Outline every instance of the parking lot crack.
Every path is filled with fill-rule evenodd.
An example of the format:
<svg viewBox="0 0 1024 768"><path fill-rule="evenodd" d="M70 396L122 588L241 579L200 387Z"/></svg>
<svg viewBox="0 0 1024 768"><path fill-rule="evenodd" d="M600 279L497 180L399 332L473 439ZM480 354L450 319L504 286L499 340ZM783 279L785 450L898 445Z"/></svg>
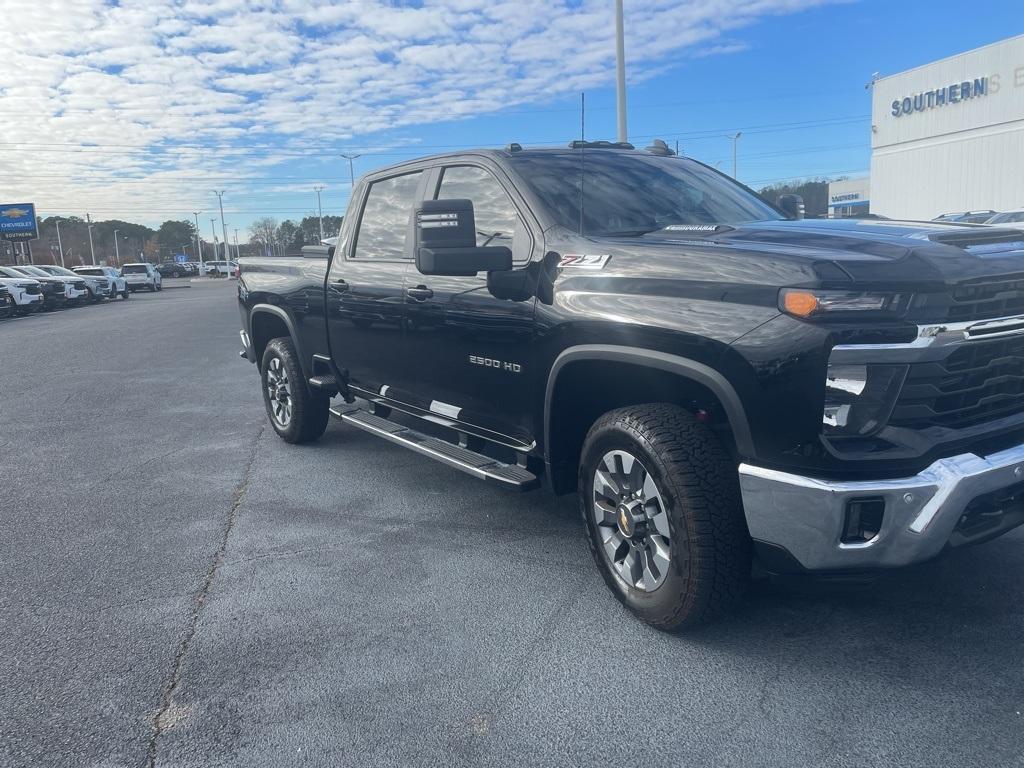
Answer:
<svg viewBox="0 0 1024 768"><path fill-rule="evenodd" d="M217 574L224 560L229 539L234 526L238 510L247 492L259 444L265 429L261 427L252 440L242 476L232 495L232 500L223 528L220 542L202 582L194 598L186 629L173 659L170 675L164 688L159 707L151 719L151 733L148 744L146 764L149 768L155 766L159 739L163 733L181 719L182 708L175 701L175 695L181 681L184 661L195 637L202 611Z"/></svg>

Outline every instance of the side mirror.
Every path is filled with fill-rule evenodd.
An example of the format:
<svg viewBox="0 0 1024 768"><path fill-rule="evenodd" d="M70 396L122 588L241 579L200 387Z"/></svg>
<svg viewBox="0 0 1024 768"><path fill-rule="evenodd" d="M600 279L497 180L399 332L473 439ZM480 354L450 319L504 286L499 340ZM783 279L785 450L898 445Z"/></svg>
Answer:
<svg viewBox="0 0 1024 768"><path fill-rule="evenodd" d="M777 202L777 207L782 210L789 219L794 220L802 220L805 216L805 205L802 197L794 194L785 194L778 197Z"/></svg>
<svg viewBox="0 0 1024 768"><path fill-rule="evenodd" d="M474 276L482 272L508 271L512 269L512 252L508 247L502 246L477 247L475 217L472 201L465 199L450 199L446 200L423 200L414 207L410 221L410 229L408 240L412 245L417 270L425 275Z"/></svg>

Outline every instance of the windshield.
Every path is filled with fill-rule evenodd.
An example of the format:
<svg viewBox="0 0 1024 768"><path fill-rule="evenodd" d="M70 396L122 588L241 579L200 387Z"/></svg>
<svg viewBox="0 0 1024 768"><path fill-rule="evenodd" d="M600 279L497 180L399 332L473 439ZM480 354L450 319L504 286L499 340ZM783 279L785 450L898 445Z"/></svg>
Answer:
<svg viewBox="0 0 1024 768"><path fill-rule="evenodd" d="M587 235L641 234L673 225L709 225L783 219L777 211L746 189L701 164L681 158L605 150L574 151L560 153L542 152L513 154L510 159L511 166L561 226L576 231L580 230L581 177L583 186L582 231Z"/></svg>
<svg viewBox="0 0 1024 768"><path fill-rule="evenodd" d="M24 274L13 268L7 267L0 267L0 276L11 278L21 278L23 279L28 276Z"/></svg>
<svg viewBox="0 0 1024 768"><path fill-rule="evenodd" d="M44 277L48 278L53 276L46 272L33 266L25 265L21 265L16 268L20 273L34 277Z"/></svg>
<svg viewBox="0 0 1024 768"><path fill-rule="evenodd" d="M147 266L145 265L126 265L122 268L122 272L126 274L138 274L140 273L144 274L148 273Z"/></svg>
<svg viewBox="0 0 1024 768"><path fill-rule="evenodd" d="M76 273L63 267L55 266L49 266L42 269L54 275L76 277Z"/></svg>
<svg viewBox="0 0 1024 768"><path fill-rule="evenodd" d="M100 276L104 276L105 272L99 268L85 268L75 270L75 274L85 275Z"/></svg>

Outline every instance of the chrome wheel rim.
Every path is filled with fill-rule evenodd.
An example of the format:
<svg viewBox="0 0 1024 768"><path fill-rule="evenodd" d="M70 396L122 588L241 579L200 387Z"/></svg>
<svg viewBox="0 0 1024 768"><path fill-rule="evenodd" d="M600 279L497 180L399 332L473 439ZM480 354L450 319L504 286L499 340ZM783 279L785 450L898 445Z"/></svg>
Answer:
<svg viewBox="0 0 1024 768"><path fill-rule="evenodd" d="M630 588L645 592L653 592L665 581L671 561L671 534L665 503L658 487L642 462L627 451L615 450L607 453L600 460L594 474L593 485L592 514L602 553L613 572Z"/></svg>
<svg viewBox="0 0 1024 768"><path fill-rule="evenodd" d="M287 372L280 358L274 356L269 362L266 375L266 384L271 413L274 420L279 426L286 428L290 423L292 418L293 402Z"/></svg>

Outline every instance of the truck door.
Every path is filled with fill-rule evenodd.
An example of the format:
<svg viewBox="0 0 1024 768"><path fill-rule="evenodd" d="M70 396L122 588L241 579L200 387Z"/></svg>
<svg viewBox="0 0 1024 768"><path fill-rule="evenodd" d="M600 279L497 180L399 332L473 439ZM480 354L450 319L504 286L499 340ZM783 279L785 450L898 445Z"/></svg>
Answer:
<svg viewBox="0 0 1024 768"><path fill-rule="evenodd" d="M358 394L400 396L399 392L389 392L404 366L403 279L408 263L405 251L405 243L409 219L414 202L421 199L425 189L425 171L415 170L372 179L355 190L357 197L349 206L349 215L357 218L339 246L327 278L326 299L327 324L332 358Z"/></svg>
<svg viewBox="0 0 1024 768"><path fill-rule="evenodd" d="M531 392L534 300L532 287L519 296L500 298L489 288L487 276L457 277L419 274L413 262L406 273L405 302L409 362L402 387L416 393L422 407L440 416L456 420L478 434L520 447L531 444L534 437L528 398ZM438 169L432 174L430 199L470 199L474 204L478 245L505 245L512 248L516 275L503 273L503 278L512 282L537 273L527 269L535 248L541 247L524 220L525 204L513 200L514 190L507 180L499 182L498 169L462 162Z"/></svg>

